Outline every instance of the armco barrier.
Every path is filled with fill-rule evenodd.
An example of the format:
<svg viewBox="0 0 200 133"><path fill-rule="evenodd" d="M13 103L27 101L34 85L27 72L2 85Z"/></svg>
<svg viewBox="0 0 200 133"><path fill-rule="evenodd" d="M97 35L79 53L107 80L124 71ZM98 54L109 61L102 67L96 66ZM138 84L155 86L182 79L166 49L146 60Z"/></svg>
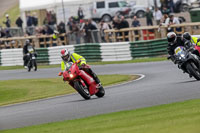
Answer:
<svg viewBox="0 0 200 133"><path fill-rule="evenodd" d="M166 39L161 39L157 40L145 41L140 41L131 43L130 50L131 50L131 54L133 58L142 57L151 57L155 56L166 55L167 53L167 46L168 44Z"/></svg>
<svg viewBox="0 0 200 133"><path fill-rule="evenodd" d="M49 60L48 49L46 48L39 48L41 49L36 49L37 55L37 62L40 63L49 64Z"/></svg>
<svg viewBox="0 0 200 133"><path fill-rule="evenodd" d="M121 42L117 43L106 43L100 44L101 46L101 53L102 61L115 61L130 60L132 59L131 55L130 46L129 42Z"/></svg>
<svg viewBox="0 0 200 133"><path fill-rule="evenodd" d="M23 65L23 54L22 49L3 49L5 50L1 50L1 65L4 66L10 66Z"/></svg>
<svg viewBox="0 0 200 133"><path fill-rule="evenodd" d="M85 57L88 63L89 62L95 62L100 61L102 60L101 56L101 52L100 47L102 47L98 44L86 44L82 45L75 45L75 47L74 52L75 52Z"/></svg>
<svg viewBox="0 0 200 133"><path fill-rule="evenodd" d="M61 50L63 49L67 49L71 52L73 53L74 51L74 45L67 45L69 46L64 46L52 47L48 48L49 58L49 64L60 64L62 60L61 57Z"/></svg>

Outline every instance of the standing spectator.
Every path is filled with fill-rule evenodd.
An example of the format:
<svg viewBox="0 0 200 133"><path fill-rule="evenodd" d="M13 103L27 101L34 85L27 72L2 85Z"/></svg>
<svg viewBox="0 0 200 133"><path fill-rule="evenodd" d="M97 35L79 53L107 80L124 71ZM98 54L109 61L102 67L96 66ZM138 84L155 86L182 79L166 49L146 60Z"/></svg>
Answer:
<svg viewBox="0 0 200 133"><path fill-rule="evenodd" d="M73 18L71 17L70 16L68 23L67 24L69 32L70 31L72 31Z"/></svg>
<svg viewBox="0 0 200 133"><path fill-rule="evenodd" d="M120 20L119 19L116 15L113 19L112 24L112 28L115 29L119 29Z"/></svg>
<svg viewBox="0 0 200 133"><path fill-rule="evenodd" d="M51 25L55 25L57 23L56 14L53 10L51 13L52 13L51 16Z"/></svg>
<svg viewBox="0 0 200 133"><path fill-rule="evenodd" d="M172 30L174 29L170 27L170 25L179 24L180 24L180 22L178 18L176 16L175 18L173 14L170 14L168 20L167 18L165 24L169 26L168 28L168 32L174 31ZM177 31L181 31L181 28L179 27L176 28Z"/></svg>
<svg viewBox="0 0 200 133"><path fill-rule="evenodd" d="M160 23L161 18L162 20L162 15L161 11L157 8L155 8L155 10L153 14L155 21L156 19L156 24L159 25Z"/></svg>
<svg viewBox="0 0 200 133"><path fill-rule="evenodd" d="M170 11L172 14L174 11L174 1L172 0L167 0L167 8L171 10Z"/></svg>
<svg viewBox="0 0 200 133"><path fill-rule="evenodd" d="M33 20L31 15L29 13L27 16L27 27L31 27L33 24Z"/></svg>
<svg viewBox="0 0 200 133"><path fill-rule="evenodd" d="M83 11L81 7L79 7L78 12L78 16L79 20L84 18L84 16Z"/></svg>
<svg viewBox="0 0 200 133"><path fill-rule="evenodd" d="M36 13L34 13L34 15L32 17L33 25L36 26L38 25L38 19L36 15Z"/></svg>
<svg viewBox="0 0 200 133"><path fill-rule="evenodd" d="M91 32L92 30L96 30L97 29L96 26L91 23L90 24L88 20L86 20L85 23L85 25L83 29L83 30L85 34L85 38L84 36L85 43L92 43L92 37Z"/></svg>
<svg viewBox="0 0 200 133"><path fill-rule="evenodd" d="M17 27L22 28L23 22L23 21L20 16L19 16L16 21L15 24L16 22Z"/></svg>
<svg viewBox="0 0 200 133"><path fill-rule="evenodd" d="M10 15L6 14L6 21L2 23L4 23L8 29L9 28L11 27L11 22L9 18L9 16Z"/></svg>
<svg viewBox="0 0 200 133"><path fill-rule="evenodd" d="M129 28L129 24L127 20L125 20L124 16L121 16L120 27L119 25L120 29L126 28ZM126 32L124 32L125 36L125 41L129 41L129 39L127 37L129 33L128 31ZM122 34L121 33L121 35L122 35Z"/></svg>
<svg viewBox="0 0 200 133"><path fill-rule="evenodd" d="M59 33L61 34L66 33L65 24L62 20L57 27Z"/></svg>
<svg viewBox="0 0 200 133"><path fill-rule="evenodd" d="M77 22L73 22L72 25L72 29L71 34L74 34L75 36L76 44L80 44L81 43L80 40L81 35L80 34L80 29L76 23Z"/></svg>
<svg viewBox="0 0 200 133"><path fill-rule="evenodd" d="M145 14L146 18L146 22L148 26L151 25L152 27L153 23L152 21L153 15L153 14L148 7Z"/></svg>
<svg viewBox="0 0 200 133"><path fill-rule="evenodd" d="M101 38L103 42L106 42L105 37L105 32L103 31L108 30L110 29L110 28L108 24L106 23L104 23L106 22L102 20L100 24L100 26Z"/></svg>
<svg viewBox="0 0 200 133"><path fill-rule="evenodd" d="M138 21L137 16L134 16L132 24L132 27L140 27L141 26L139 20ZM134 31L135 35L139 35L139 34L138 30L136 30ZM135 37L135 40L138 41L139 39L139 37Z"/></svg>
<svg viewBox="0 0 200 133"><path fill-rule="evenodd" d="M164 15L165 14L169 15L170 13L170 9L164 6L162 9L162 14Z"/></svg>

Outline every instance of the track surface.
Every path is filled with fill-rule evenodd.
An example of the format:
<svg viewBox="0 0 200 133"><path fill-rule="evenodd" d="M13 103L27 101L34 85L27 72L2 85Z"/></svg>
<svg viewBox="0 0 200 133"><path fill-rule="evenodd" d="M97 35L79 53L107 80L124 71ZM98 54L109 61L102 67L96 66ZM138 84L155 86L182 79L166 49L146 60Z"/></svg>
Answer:
<svg viewBox="0 0 200 133"><path fill-rule="evenodd" d="M156 105L164 104L198 98L200 98L200 91L199 82L193 79L194 78L190 79L188 75L181 72L175 65L167 61L162 62L144 63L114 65L93 66L94 70L97 74L144 74L146 77L138 81L133 82L115 87L106 88L106 94L104 98L96 99L98 98L94 97L90 100L84 100L77 94L75 94L59 97L43 100L20 104L4 107L0 107L0 130L27 126L50 122L66 120L85 117L100 114L119 111L151 106ZM42 69L37 72L33 72L29 73L24 70L0 71L0 80L14 79L35 78L40 78L55 77L60 69L58 68L51 69Z"/></svg>

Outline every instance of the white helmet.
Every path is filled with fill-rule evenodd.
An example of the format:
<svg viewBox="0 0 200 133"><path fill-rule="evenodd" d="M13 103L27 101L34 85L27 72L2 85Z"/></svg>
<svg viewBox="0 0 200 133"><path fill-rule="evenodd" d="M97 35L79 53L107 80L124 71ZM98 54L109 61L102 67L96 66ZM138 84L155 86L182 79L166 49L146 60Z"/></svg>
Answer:
<svg viewBox="0 0 200 133"><path fill-rule="evenodd" d="M68 49L62 49L61 52L61 56L62 60L66 62L70 61L70 55L71 57L70 52Z"/></svg>
<svg viewBox="0 0 200 133"><path fill-rule="evenodd" d="M176 42L177 38L177 37L176 33L172 32L169 32L167 35L167 39L170 44L172 45Z"/></svg>

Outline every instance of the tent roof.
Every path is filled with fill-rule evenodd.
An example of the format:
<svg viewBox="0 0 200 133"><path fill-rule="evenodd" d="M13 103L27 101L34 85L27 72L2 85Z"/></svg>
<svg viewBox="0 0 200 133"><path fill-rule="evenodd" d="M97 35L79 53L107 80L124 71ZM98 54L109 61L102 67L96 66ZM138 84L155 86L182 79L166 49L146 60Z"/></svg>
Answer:
<svg viewBox="0 0 200 133"><path fill-rule="evenodd" d="M62 0L20 0L20 10L23 11L37 10L44 9L52 8L62 4ZM68 5L81 4L79 5L87 3L93 1L91 0L63 0L65 6Z"/></svg>

